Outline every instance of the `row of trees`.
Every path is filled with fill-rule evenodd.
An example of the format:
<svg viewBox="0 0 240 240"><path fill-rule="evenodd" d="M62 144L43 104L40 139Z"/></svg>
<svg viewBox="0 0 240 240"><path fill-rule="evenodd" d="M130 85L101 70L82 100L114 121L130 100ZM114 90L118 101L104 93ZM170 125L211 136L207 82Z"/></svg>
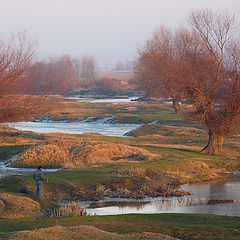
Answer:
<svg viewBox="0 0 240 240"><path fill-rule="evenodd" d="M115 66L115 70L120 71L133 71L135 67L136 63L136 61L128 61L130 60L123 61L119 60L116 64Z"/></svg>
<svg viewBox="0 0 240 240"><path fill-rule="evenodd" d="M139 57L136 72L138 86L152 96L164 96L172 98L174 107L176 112L180 111L179 101L184 98L191 100L195 110L191 113L193 117L203 122L209 131L209 140L207 146L201 151L205 153L216 154L221 153L223 143L226 136L236 133L239 129L240 119L240 47L239 28L233 15L226 13L216 13L208 10L201 10L193 11L188 20L188 26L179 28L172 30L164 26L160 27L139 51Z"/></svg>
<svg viewBox="0 0 240 240"><path fill-rule="evenodd" d="M80 59L74 59L67 55L52 58L48 61L39 61L33 64L26 74L25 74L20 78L18 80L19 86L21 86L21 91L32 94L41 94L45 93L56 94L61 94L66 92L72 89L81 88L90 88L93 84L94 79L96 78L97 72L97 65L96 61L93 57L89 56L84 56Z"/></svg>
<svg viewBox="0 0 240 240"><path fill-rule="evenodd" d="M27 39L25 33L18 33L20 34L13 35L8 38L4 40L0 40L0 122L3 122L19 120L40 112L42 112L48 109L48 98L45 96L33 96L21 94L13 94L21 88L17 82L21 77L26 75L31 67L33 59L35 55L35 43L32 41Z"/></svg>
<svg viewBox="0 0 240 240"><path fill-rule="evenodd" d="M48 61L34 61L36 54L36 43L33 41L28 39L25 32L13 35L12 35L7 39L1 39L0 42L0 122L4 122L21 120L36 114L48 111L53 104L52 100L47 96L50 94L63 93L74 88L87 88L91 87L92 83L96 76L97 72L97 64L95 59L90 56L84 56L80 59L74 59L69 56L64 56L52 58ZM48 104L50 100L52 104Z"/></svg>

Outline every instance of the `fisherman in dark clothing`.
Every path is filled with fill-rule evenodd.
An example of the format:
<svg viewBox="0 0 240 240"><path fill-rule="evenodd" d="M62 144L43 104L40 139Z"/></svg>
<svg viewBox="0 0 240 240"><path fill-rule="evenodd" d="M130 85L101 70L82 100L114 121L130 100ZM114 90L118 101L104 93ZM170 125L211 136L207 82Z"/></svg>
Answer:
<svg viewBox="0 0 240 240"><path fill-rule="evenodd" d="M34 173L34 179L36 182L36 187L37 197L41 198L42 192L43 181L46 180L44 181L48 181L48 179L44 178L44 173L42 171L42 166L38 166L37 170Z"/></svg>

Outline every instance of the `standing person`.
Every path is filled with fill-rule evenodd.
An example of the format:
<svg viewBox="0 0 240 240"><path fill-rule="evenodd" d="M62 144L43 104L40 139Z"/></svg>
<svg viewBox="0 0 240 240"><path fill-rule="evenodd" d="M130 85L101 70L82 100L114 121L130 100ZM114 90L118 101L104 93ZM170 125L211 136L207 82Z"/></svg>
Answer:
<svg viewBox="0 0 240 240"><path fill-rule="evenodd" d="M47 181L46 177L45 179L44 177L44 173L42 171L42 166L38 166L37 170L34 173L34 179L36 182L36 187L37 197L41 198L42 192L43 181L45 180Z"/></svg>

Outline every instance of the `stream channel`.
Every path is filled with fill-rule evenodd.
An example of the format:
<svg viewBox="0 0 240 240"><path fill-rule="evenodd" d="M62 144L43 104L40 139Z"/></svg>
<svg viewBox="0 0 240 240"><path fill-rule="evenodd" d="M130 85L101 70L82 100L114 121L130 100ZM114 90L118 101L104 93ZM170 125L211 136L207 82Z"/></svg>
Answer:
<svg viewBox="0 0 240 240"><path fill-rule="evenodd" d="M109 199L107 198L101 201L95 202L81 202L81 205L87 209L87 213L91 215L112 215L136 213L142 214L165 213L198 213L222 215L235 216L240 216L240 180L239 176L234 178L218 182L199 183L183 185L181 188L184 190L191 191L193 195L181 197L172 197L164 198L160 197L156 198L148 198L139 200L127 199Z"/></svg>
<svg viewBox="0 0 240 240"><path fill-rule="evenodd" d="M201 183L183 185L182 190L191 191L192 195L183 197L153 198L148 198L139 200L127 199L112 199L106 198L100 201L94 202L81 202L82 207L87 208L87 213L93 215L113 215L118 214L141 213L203 213L221 215L240 216L240 173L237 171L235 177L230 179L220 181ZM11 124L9 125L20 130L26 130L41 133L59 132L75 134L90 132L95 132L110 136L122 136L129 131L135 129L140 126L136 124L110 124L106 122L110 119L107 118L93 122L84 121L80 122L53 122L49 121L43 122L23 122ZM34 171L35 169L10 168L4 163L0 165L0 175L2 171L25 174ZM120 100L114 99L114 103L127 102L131 99L126 99ZM77 101L90 101L85 99L81 99L73 98ZM58 171L61 169L48 169L44 171ZM104 99L99 99L94 101L104 102ZM113 100L105 99L106 102L112 102Z"/></svg>
<svg viewBox="0 0 240 240"><path fill-rule="evenodd" d="M102 119L99 119L95 121L92 121L93 117L89 117L89 118L80 122L55 121L26 122L10 123L9 126L24 131L31 131L39 133L46 133L59 132L71 134L76 134L89 133L93 132L98 133L109 136L117 136L122 137L126 133L130 131L139 127L139 124L112 124L108 122L115 117L113 116L111 117L106 117ZM115 104L124 103L128 103L138 98L134 97L130 98L121 98L101 99L87 98L69 97L65 99L70 99L79 102L88 102L93 103L97 102L102 103L111 103Z"/></svg>

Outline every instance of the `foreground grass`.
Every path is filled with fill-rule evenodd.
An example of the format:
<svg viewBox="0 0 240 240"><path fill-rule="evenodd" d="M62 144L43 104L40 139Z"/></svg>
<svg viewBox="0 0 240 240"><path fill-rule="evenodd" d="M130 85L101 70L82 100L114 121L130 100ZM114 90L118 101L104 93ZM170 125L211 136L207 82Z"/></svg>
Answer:
<svg viewBox="0 0 240 240"><path fill-rule="evenodd" d="M190 240L195 239L239 239L240 229L240 217L234 217L220 216L201 214L131 214L129 215L105 216L90 216L74 218L62 218L56 219L34 218L10 219L0 219L0 232L2 236L7 233L24 230L31 230L41 228L58 225L65 226L88 225L110 232L121 234L132 234L148 232L153 233L159 233L182 239Z"/></svg>

